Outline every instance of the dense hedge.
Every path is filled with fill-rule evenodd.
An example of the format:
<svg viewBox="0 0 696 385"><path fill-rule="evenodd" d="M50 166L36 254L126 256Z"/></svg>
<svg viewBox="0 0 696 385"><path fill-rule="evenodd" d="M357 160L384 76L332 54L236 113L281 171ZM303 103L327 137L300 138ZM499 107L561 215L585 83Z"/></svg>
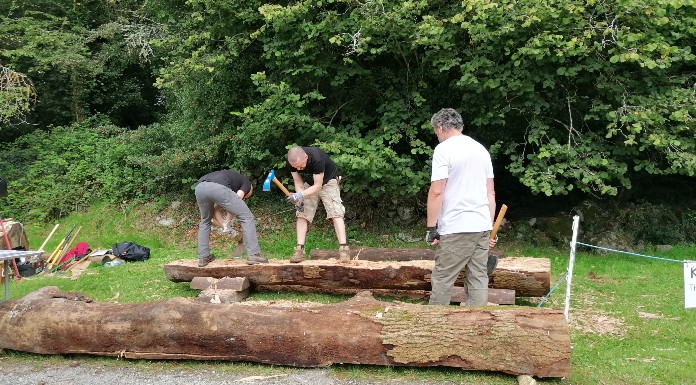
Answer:
<svg viewBox="0 0 696 385"><path fill-rule="evenodd" d="M120 1L14 0L0 4L0 66L19 76L20 83L0 82L0 120L1 172L12 177L14 190L23 194L4 199L7 205L32 207L55 216L94 199L120 200L186 193L197 176L216 168L233 167L259 180L270 168L281 168L289 145L319 145L332 155L349 182L344 187L348 198L395 205L417 201L428 186L430 153L437 142L427 121L441 107L454 107L465 117L465 132L491 148L499 175L511 175L525 192L553 196L578 193L591 196L614 196L657 175L675 175L691 180L696 172L696 88L696 56L691 52L696 40L696 5L690 0L585 1L573 0L378 1L315 0L268 3L263 1L195 0Z"/></svg>

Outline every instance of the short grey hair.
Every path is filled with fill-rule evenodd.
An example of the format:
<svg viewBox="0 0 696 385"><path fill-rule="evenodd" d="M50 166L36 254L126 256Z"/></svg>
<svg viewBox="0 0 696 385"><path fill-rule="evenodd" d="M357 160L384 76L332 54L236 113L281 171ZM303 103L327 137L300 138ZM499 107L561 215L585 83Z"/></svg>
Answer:
<svg viewBox="0 0 696 385"><path fill-rule="evenodd" d="M451 108L443 108L432 116L430 122L433 128L439 127L444 130L456 129L458 131L463 131L464 126L462 117L457 111Z"/></svg>

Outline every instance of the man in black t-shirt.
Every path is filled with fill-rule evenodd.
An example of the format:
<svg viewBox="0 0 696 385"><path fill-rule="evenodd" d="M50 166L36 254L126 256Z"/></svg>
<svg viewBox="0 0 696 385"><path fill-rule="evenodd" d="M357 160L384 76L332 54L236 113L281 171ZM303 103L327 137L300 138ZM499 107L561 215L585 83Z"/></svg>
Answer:
<svg viewBox="0 0 696 385"><path fill-rule="evenodd" d="M296 211L296 218L297 244L290 262L297 263L304 261L306 257L305 242L309 225L313 220L320 198L324 206L328 219L332 220L339 244L339 261L346 262L350 260L349 248L347 244L345 225L344 219L345 211L340 194L339 183L340 179L336 165L324 151L316 147L294 147L289 150L287 157L287 165L293 177L295 192L287 199L292 203L297 203L305 209Z"/></svg>
<svg viewBox="0 0 696 385"><path fill-rule="evenodd" d="M207 174L200 178L195 188L195 194L201 217L198 234L198 249L199 267L204 267L215 259L210 250L210 240L211 224L216 204L238 218L242 228L244 242L247 252L247 264L268 263L267 259L262 257L255 226L255 218L244 201L252 195L253 191L252 185L248 178L236 172L229 170L222 170Z"/></svg>

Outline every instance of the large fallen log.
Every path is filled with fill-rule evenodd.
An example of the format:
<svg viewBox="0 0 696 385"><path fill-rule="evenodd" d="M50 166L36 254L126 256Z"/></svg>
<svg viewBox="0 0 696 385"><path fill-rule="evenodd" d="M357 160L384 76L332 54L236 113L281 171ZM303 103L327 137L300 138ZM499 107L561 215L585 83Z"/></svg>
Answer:
<svg viewBox="0 0 696 385"><path fill-rule="evenodd" d="M370 290L375 294L401 297L414 295L421 298L430 290L430 278L434 262L425 260L401 262L352 261L346 264L341 264L331 260L308 260L294 265L285 260L271 260L269 264L247 265L242 261L231 259L217 260L204 267L198 267L195 259L172 261L164 266L165 276L175 282L189 282L195 277L247 277L254 290L316 292L339 294L354 294L363 290ZM489 288L515 290L516 296L523 297L537 297L546 295L550 288L550 260L545 258L504 258L499 261L498 266L489 278ZM464 272L457 279L456 286L463 286Z"/></svg>
<svg viewBox="0 0 696 385"><path fill-rule="evenodd" d="M42 354L85 354L142 359L181 359L245 361L302 367L326 366L338 363L424 367L441 366L545 377L565 377L570 375L570 337L562 311L536 308L516 307L477 307L433 306L377 301L368 294L361 294L343 303L328 305L288 303L265 303L207 304L183 298L139 304L96 303L78 293L61 292L55 287L45 287L22 298L0 303L0 348Z"/></svg>
<svg viewBox="0 0 696 385"><path fill-rule="evenodd" d="M351 246L350 251L351 259L371 261L401 261L424 260L434 260L435 253L435 249L421 248L381 248L358 246ZM339 254L337 249L317 249L315 248L310 251L310 259L317 260L338 259ZM500 258L504 257L502 251L495 249L491 249L490 254Z"/></svg>
<svg viewBox="0 0 696 385"><path fill-rule="evenodd" d="M489 288L488 293L488 304L515 305L515 294L514 290L500 289L493 289ZM464 287L459 287L455 286L452 291L451 302L459 302L463 307L468 297L468 293Z"/></svg>

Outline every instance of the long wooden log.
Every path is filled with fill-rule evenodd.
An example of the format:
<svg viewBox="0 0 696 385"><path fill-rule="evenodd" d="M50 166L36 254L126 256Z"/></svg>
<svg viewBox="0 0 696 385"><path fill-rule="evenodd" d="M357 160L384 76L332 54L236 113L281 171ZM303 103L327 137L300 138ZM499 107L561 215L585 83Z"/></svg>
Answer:
<svg viewBox="0 0 696 385"><path fill-rule="evenodd" d="M370 289L369 292L376 296L415 300L428 300L431 291L423 290L400 290L378 289ZM257 291L285 292L292 291L304 293L322 294L327 293L327 290L317 287L313 287L297 285L261 285L256 287ZM510 305L515 305L515 291L506 289L489 289L488 300L489 304ZM467 297L463 287L454 287L452 293L451 302L465 302ZM331 291L331 294L351 295L356 294L356 289L347 289L343 290L337 289Z"/></svg>
<svg viewBox="0 0 696 385"><path fill-rule="evenodd" d="M249 279L253 289L276 291L292 290L297 291L312 291L337 294L354 294L363 290L373 291L377 294L389 295L389 291L429 291L433 261L382 262L362 261L358 260L345 264L340 264L330 260L308 260L294 265L285 260L271 260L269 264L247 265L242 261L230 259L217 260L202 268L198 267L195 259L171 261L164 266L165 276L175 282L189 282L195 277L245 277ZM515 290L516 296L525 297L537 297L546 295L550 289L550 260L545 258L504 258L499 261L498 266L489 278L489 288ZM457 286L463 286L463 271L457 281Z"/></svg>
<svg viewBox="0 0 696 385"><path fill-rule="evenodd" d="M488 304L515 305L515 294L514 290L500 289L488 289ZM467 299L468 295L464 287L460 287L454 286L452 292L451 302L459 302L463 307Z"/></svg>
<svg viewBox="0 0 696 385"><path fill-rule="evenodd" d="M301 367L322 367L337 363L423 367L441 366L544 377L565 377L570 375L570 337L562 310L518 307L480 307L430 306L396 302L381 302L364 293L342 303L329 305L286 303L265 303L207 304L183 298L139 304L96 303L78 293L61 292L55 287L45 287L22 298L0 303L0 348L43 354L85 354L142 359L180 359L244 361Z"/></svg>
<svg viewBox="0 0 696 385"><path fill-rule="evenodd" d="M435 253L435 249L430 248L381 248L358 246L351 246L350 251L351 259L371 261L401 261L424 260L434 260ZM313 260L317 260L338 259L339 254L337 249L315 249L310 250L309 257ZM491 249L489 254L502 258L504 257L502 251L495 249Z"/></svg>

